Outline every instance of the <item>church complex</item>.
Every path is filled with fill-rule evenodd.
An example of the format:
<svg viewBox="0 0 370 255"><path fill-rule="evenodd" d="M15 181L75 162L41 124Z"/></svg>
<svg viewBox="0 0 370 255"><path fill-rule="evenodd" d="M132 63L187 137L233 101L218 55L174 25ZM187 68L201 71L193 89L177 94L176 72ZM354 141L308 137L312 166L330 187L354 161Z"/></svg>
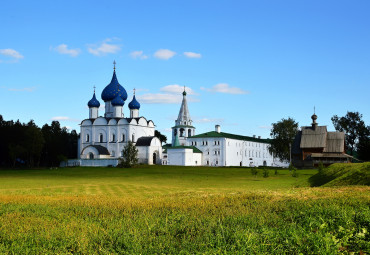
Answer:
<svg viewBox="0 0 370 255"><path fill-rule="evenodd" d="M129 141L133 142L138 150L138 163L147 164L180 165L187 166L279 166L284 167L288 166L289 162L283 162L268 151L270 140L254 136L252 137L221 132L221 127L216 125L214 131L198 134L191 118L188 107L185 88L182 94L183 98L178 116L172 129L172 144L167 144L162 147L161 141L155 135L155 126L154 122L140 115L140 104L136 98L135 89L131 100L128 104L129 116L124 116L124 108L128 95L124 87L119 84L116 73L115 62L111 81L102 91L101 98L104 102L104 116L99 116L100 101L96 98L95 89L91 99L88 103L89 117L81 122L80 136L78 146L78 160L69 160L68 165L95 166L116 166L124 148ZM323 157L330 154L319 154ZM328 132L328 139L332 136ZM343 151L342 147L337 151ZM341 142L345 139L341 138Z"/></svg>

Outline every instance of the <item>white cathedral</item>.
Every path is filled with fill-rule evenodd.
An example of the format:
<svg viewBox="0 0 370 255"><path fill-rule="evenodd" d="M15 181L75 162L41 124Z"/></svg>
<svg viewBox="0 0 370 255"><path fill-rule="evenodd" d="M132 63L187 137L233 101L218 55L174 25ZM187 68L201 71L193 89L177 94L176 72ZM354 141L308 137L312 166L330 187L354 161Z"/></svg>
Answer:
<svg viewBox="0 0 370 255"><path fill-rule="evenodd" d="M147 119L139 114L140 104L137 100L134 92L132 100L128 105L130 116L125 118L124 111L124 106L128 96L125 88L120 85L117 78L114 66L113 76L110 83L102 90L101 98L105 104L105 111L104 116L99 116L100 102L96 99L95 90L92 99L88 102L89 114L89 118L82 121L80 135L78 150L80 159L78 165L87 166L106 166L110 165L114 166L118 164L118 158L122 157L122 152L125 145L130 141L134 143L138 150L138 155L139 163L148 164L160 164L162 156L162 148L160 140L154 136L155 130L155 126L153 121Z"/></svg>
<svg viewBox="0 0 370 255"><path fill-rule="evenodd" d="M269 153L269 139L263 139L255 136L251 137L221 132L219 124L214 131L196 135L195 130L189 111L186 98L187 94L184 87L182 102L178 117L172 130L172 144L163 147L159 139L155 135L155 126L153 120L148 120L139 114L140 105L135 96L135 90L131 101L128 105L130 116L125 118L124 111L124 106L128 96L126 90L118 82L114 63L113 76L110 83L102 90L101 97L105 104L104 116L99 116L100 103L96 97L95 90L91 100L87 103L89 110L89 118L81 122L80 138L78 144L78 160L68 160L68 166L78 165L83 166L116 166L128 141L132 141L138 150L138 163L147 164L179 165L188 166L287 166L287 162L282 162Z"/></svg>

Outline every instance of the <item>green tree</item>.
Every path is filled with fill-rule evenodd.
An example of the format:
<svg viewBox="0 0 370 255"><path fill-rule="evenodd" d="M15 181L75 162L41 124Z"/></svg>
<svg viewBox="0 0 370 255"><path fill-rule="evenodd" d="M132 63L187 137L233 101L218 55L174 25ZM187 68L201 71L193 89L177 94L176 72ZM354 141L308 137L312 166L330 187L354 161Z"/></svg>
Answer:
<svg viewBox="0 0 370 255"><path fill-rule="evenodd" d="M290 147L293 143L295 137L298 131L298 123L293 119L289 117L288 119L284 119L284 118L276 123L272 123L272 128L270 133L272 140L269 148L269 152L282 160L288 161L290 158Z"/></svg>
<svg viewBox="0 0 370 255"><path fill-rule="evenodd" d="M129 168L137 164L138 162L138 151L136 147L132 141L129 141L125 146L122 152L123 152L123 156L120 160L119 166L121 167L125 167Z"/></svg>
<svg viewBox="0 0 370 255"><path fill-rule="evenodd" d="M162 144L167 142L167 137L159 132L160 131L155 130L155 137L159 138L159 140L160 140Z"/></svg>
<svg viewBox="0 0 370 255"><path fill-rule="evenodd" d="M346 144L349 148L350 154L353 155L353 153L357 148L360 142L361 138L365 138L369 136L370 131L370 127L366 127L364 122L362 119L362 115L358 112L347 112L346 116L340 117L334 115L331 119L336 130L339 131L344 132L346 136L345 137Z"/></svg>

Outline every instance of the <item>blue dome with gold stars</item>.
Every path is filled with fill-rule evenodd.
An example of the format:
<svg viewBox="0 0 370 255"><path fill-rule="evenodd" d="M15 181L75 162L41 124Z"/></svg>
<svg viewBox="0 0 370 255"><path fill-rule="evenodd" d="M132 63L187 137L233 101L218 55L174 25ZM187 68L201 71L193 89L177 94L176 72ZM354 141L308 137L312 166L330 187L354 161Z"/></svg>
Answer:
<svg viewBox="0 0 370 255"><path fill-rule="evenodd" d="M104 102L110 101L116 98L117 95L119 95L122 99L124 102L127 98L127 93L125 89L120 85L117 79L115 69L113 75L111 82L107 85L102 92L101 97Z"/></svg>
<svg viewBox="0 0 370 255"><path fill-rule="evenodd" d="M100 102L96 99L95 92L95 90L92 98L88 103L88 107L90 107L88 108L95 107L99 108L100 106Z"/></svg>
<svg viewBox="0 0 370 255"><path fill-rule="evenodd" d="M124 105L124 101L121 96L117 95L111 102L112 105L115 106L122 106Z"/></svg>
<svg viewBox="0 0 370 255"><path fill-rule="evenodd" d="M140 109L140 104L136 99L135 95L134 95L132 100L129 104L129 106L128 104L129 109Z"/></svg>

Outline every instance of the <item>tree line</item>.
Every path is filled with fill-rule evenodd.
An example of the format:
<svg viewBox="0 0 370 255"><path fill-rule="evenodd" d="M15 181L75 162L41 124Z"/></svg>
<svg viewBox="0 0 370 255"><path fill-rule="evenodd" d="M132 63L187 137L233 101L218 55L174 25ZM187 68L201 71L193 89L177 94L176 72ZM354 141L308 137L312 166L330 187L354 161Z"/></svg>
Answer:
<svg viewBox="0 0 370 255"><path fill-rule="evenodd" d="M14 122L13 120L7 121L0 114L0 166L3 167L54 167L59 166L60 162L69 158L77 158L77 147L78 133L73 129L70 133L67 128L61 127L59 121L53 121L50 125L46 124L39 128L32 119L27 123L22 123L18 120Z"/></svg>
<svg viewBox="0 0 370 255"><path fill-rule="evenodd" d="M367 126L362 119L362 115L358 112L352 112L348 111L346 115L341 117L334 115L331 119L335 129L345 133L345 147L346 153L364 161L370 161L370 126ZM275 123L272 123L272 128L270 134L272 138L271 145L269 149L271 153L284 160L289 161L290 157L290 148L293 143L295 137L299 130L298 123L292 118L283 119Z"/></svg>

